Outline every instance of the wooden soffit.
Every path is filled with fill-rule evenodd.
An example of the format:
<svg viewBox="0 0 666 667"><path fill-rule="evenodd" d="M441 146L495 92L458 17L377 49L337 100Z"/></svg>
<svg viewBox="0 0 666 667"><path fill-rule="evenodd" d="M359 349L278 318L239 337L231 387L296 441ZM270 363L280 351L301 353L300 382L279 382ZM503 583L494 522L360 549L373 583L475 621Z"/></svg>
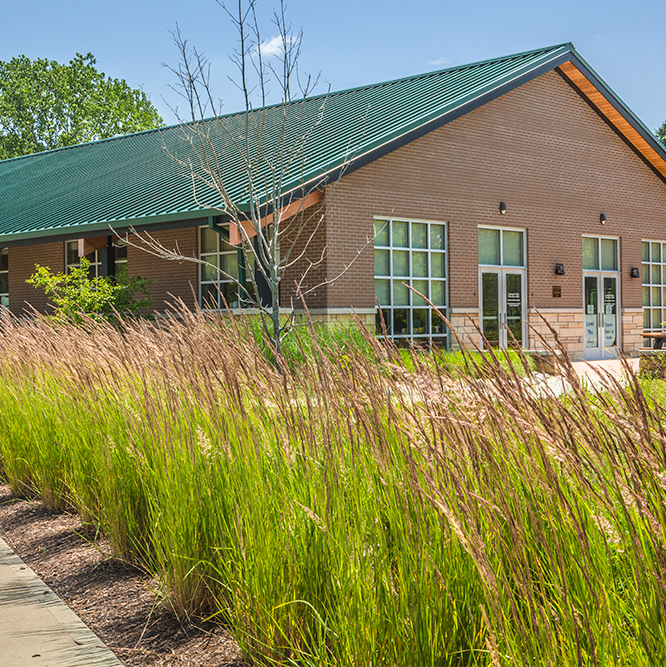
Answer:
<svg viewBox="0 0 666 667"><path fill-rule="evenodd" d="M592 81L570 60L558 66L558 70L581 92L588 101L625 139L662 177L666 180L666 160L642 135L628 119L618 110Z"/></svg>
<svg viewBox="0 0 666 667"><path fill-rule="evenodd" d="M104 236L100 237L95 237L82 239L78 239L78 256L82 257L87 255L106 246L108 243L108 236Z"/></svg>
<svg viewBox="0 0 666 667"><path fill-rule="evenodd" d="M280 210L279 215L281 220L285 220L290 218L320 202L322 198L322 191L316 190L305 197L292 202ZM229 244L238 246L241 242L241 235L237 225L232 222L230 225L230 235ZM248 238L253 238L257 233L255 228L251 221L242 221L242 225ZM273 213L261 218L260 225L262 229L273 222Z"/></svg>

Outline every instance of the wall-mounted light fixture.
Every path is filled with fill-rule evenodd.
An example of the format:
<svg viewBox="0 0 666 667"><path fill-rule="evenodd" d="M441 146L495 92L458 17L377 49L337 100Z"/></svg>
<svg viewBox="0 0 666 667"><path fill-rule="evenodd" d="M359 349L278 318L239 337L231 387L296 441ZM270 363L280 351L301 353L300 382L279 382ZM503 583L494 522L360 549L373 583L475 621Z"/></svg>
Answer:
<svg viewBox="0 0 666 667"><path fill-rule="evenodd" d="M561 263L556 263L555 266L555 275L556 275L560 276L565 275L564 265Z"/></svg>
<svg viewBox="0 0 666 667"><path fill-rule="evenodd" d="M630 272L630 277L633 278L638 278L640 277L640 273L639 268L635 267L631 267Z"/></svg>
<svg viewBox="0 0 666 667"><path fill-rule="evenodd" d="M605 214L605 213L601 213L599 217L600 223L605 225L607 218Z"/></svg>
<svg viewBox="0 0 666 667"><path fill-rule="evenodd" d="M501 215L502 215L506 214L507 208L506 204L503 202L501 202L499 206L499 211Z"/></svg>

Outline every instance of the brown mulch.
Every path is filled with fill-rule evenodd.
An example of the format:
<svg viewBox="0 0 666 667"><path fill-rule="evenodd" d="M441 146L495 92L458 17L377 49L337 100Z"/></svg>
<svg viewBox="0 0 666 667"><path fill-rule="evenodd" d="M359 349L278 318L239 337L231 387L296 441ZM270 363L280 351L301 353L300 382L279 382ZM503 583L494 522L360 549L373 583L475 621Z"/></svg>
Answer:
<svg viewBox="0 0 666 667"><path fill-rule="evenodd" d="M107 541L82 523L77 516L48 510L38 502L19 499L13 496L9 487L0 483L0 534L10 546L100 638L127 667L243 667L239 649L233 638L224 627L212 624L197 627L181 621L159 601L156 581L135 568L112 557L111 547Z"/></svg>

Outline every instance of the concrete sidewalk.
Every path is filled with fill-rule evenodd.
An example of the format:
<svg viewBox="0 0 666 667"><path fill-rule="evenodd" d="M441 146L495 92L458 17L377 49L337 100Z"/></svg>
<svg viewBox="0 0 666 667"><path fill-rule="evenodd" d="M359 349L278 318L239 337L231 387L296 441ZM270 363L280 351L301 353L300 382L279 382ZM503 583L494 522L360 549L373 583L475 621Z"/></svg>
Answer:
<svg viewBox="0 0 666 667"><path fill-rule="evenodd" d="M589 388L603 390L608 384L607 374L626 385L626 376L625 369L619 359L609 359L593 361L579 361L571 363L577 375ZM546 375L536 373L530 380L532 391L539 395L553 395L558 397L572 390L570 385L561 375ZM630 367L637 373L639 369L639 358L626 359Z"/></svg>
<svg viewBox="0 0 666 667"><path fill-rule="evenodd" d="M46 666L51 667L122 667L122 663L106 648L95 634L37 577L35 573L22 562L4 541L0 538L0 667Z"/></svg>
<svg viewBox="0 0 666 667"><path fill-rule="evenodd" d="M606 373L618 379L622 378L625 373L622 363L617 359L604 359L606 360L588 361L579 361L572 364L579 377L596 380L600 377L594 369L601 371L602 376ZM626 360L636 374L639 370L639 358L630 358Z"/></svg>

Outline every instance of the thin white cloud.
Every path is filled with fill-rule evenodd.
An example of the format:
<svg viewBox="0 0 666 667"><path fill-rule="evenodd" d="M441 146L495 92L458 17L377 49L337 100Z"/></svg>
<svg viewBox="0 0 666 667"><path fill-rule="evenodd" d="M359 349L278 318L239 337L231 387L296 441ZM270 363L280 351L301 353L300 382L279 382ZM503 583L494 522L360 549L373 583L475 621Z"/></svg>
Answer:
<svg viewBox="0 0 666 667"><path fill-rule="evenodd" d="M280 35L264 40L258 47L256 52L260 51L262 56L267 57L282 55L284 48L285 40L288 46L295 41L296 37L292 35L287 35L286 40Z"/></svg>
<svg viewBox="0 0 666 667"><path fill-rule="evenodd" d="M449 58L444 58L432 61L427 61L427 64L430 65L437 67L441 67L447 65L451 62Z"/></svg>

